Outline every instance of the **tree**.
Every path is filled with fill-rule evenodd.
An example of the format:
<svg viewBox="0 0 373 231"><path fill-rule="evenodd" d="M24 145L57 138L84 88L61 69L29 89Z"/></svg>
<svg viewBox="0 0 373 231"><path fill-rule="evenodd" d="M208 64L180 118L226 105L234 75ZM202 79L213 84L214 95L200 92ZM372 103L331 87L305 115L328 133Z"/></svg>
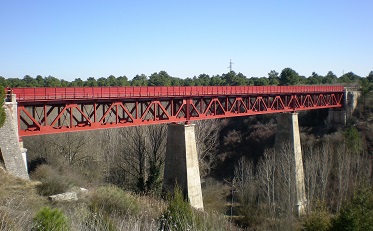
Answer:
<svg viewBox="0 0 373 231"><path fill-rule="evenodd" d="M224 85L224 81L221 77L220 75L215 75L217 76L212 76L210 80L210 84L208 85L213 86L220 86Z"/></svg>
<svg viewBox="0 0 373 231"><path fill-rule="evenodd" d="M112 75L110 75L106 80L108 86L118 86L116 77Z"/></svg>
<svg viewBox="0 0 373 231"><path fill-rule="evenodd" d="M147 193L156 193L160 192L162 179L161 178L162 169L164 161L166 144L167 130L165 125L154 125L150 126L142 126L127 128L120 131L122 139L126 140L121 153L116 157L117 170L117 174L121 175L121 178L126 178L125 181L132 187L138 192Z"/></svg>
<svg viewBox="0 0 373 231"><path fill-rule="evenodd" d="M165 71L159 71L161 72L157 73L156 72L151 75L150 76L148 81L148 85L151 86L171 86L171 76Z"/></svg>
<svg viewBox="0 0 373 231"><path fill-rule="evenodd" d="M248 80L247 80L246 76L245 76L241 73L236 74L234 71L231 71L226 74L224 74L222 75L222 79L223 79L226 85L233 86L244 86L248 84Z"/></svg>
<svg viewBox="0 0 373 231"><path fill-rule="evenodd" d="M161 188L162 178L161 180L162 167L164 163L166 147L167 127L162 124L160 125L155 125L147 126L147 132L148 136L147 143L146 147L147 147L148 162L149 162L147 170L146 189L147 192L156 192L154 193L160 192Z"/></svg>
<svg viewBox="0 0 373 231"><path fill-rule="evenodd" d="M184 79L183 84L183 86L194 86L195 84L195 83L192 78L187 77L189 78Z"/></svg>
<svg viewBox="0 0 373 231"><path fill-rule="evenodd" d="M130 84L127 77L125 76L120 76L117 78L117 82L118 86L129 86Z"/></svg>
<svg viewBox="0 0 373 231"><path fill-rule="evenodd" d="M84 82L79 78L76 78L75 80L71 82L71 86L76 87L80 87L84 86Z"/></svg>
<svg viewBox="0 0 373 231"><path fill-rule="evenodd" d="M181 79L177 77L171 77L171 86L181 86L182 84L182 79Z"/></svg>
<svg viewBox="0 0 373 231"><path fill-rule="evenodd" d="M61 85L61 83L59 79L55 77L51 76L47 76L49 77L45 77L44 81L45 83L45 87L60 87Z"/></svg>
<svg viewBox="0 0 373 231"><path fill-rule="evenodd" d="M359 131L354 127L350 127L345 130L344 136L346 144L346 148L348 148L351 152L356 154L360 153L361 150L362 152L362 143Z"/></svg>
<svg viewBox="0 0 373 231"><path fill-rule="evenodd" d="M41 75L37 75L35 81L36 79L37 85L37 87L44 87L45 86L44 79Z"/></svg>
<svg viewBox="0 0 373 231"><path fill-rule="evenodd" d="M373 71L370 71L369 76L368 74L367 78L370 83L373 83Z"/></svg>
<svg viewBox="0 0 373 231"><path fill-rule="evenodd" d="M84 86L87 86L94 87L98 86L97 82L94 77L89 77L85 83L84 82Z"/></svg>
<svg viewBox="0 0 373 231"><path fill-rule="evenodd" d="M210 76L206 74L200 74L197 79L196 81L197 81L196 85L201 86L209 86L210 84Z"/></svg>
<svg viewBox="0 0 373 231"><path fill-rule="evenodd" d="M279 85L280 80L279 79L279 73L274 70L271 70L268 74L269 85L275 85L275 86Z"/></svg>
<svg viewBox="0 0 373 231"><path fill-rule="evenodd" d="M30 76L29 75L25 75L22 81L23 81L25 86L28 87L36 87L38 84L36 80Z"/></svg>
<svg viewBox="0 0 373 231"><path fill-rule="evenodd" d="M120 163L122 166L122 170L133 178L135 182L135 190L139 192L146 192L146 160L147 156L146 149L146 134L145 127L141 126L137 126L121 131L121 134L127 142L127 147L123 151L121 156L124 163Z"/></svg>
<svg viewBox="0 0 373 231"><path fill-rule="evenodd" d="M276 162L274 150L270 149L272 150L266 149L263 156L260 160L258 164L258 174L257 172L260 192L264 200L267 205L267 212L268 212L273 215L275 214L275 206L276 202L275 198L276 192L275 185L276 177L275 179L276 167Z"/></svg>
<svg viewBox="0 0 373 231"><path fill-rule="evenodd" d="M323 81L323 76L321 76L314 72L311 73L313 74L309 77L308 78L306 81L307 84L312 84L310 85L315 84L313 85L317 84L321 84Z"/></svg>
<svg viewBox="0 0 373 231"><path fill-rule="evenodd" d="M336 75L331 71L329 71L325 77L323 79L322 83L325 84L335 84L337 81L338 80Z"/></svg>
<svg viewBox="0 0 373 231"><path fill-rule="evenodd" d="M147 76L144 74L140 74L142 75L137 75L133 78L131 82L131 86L147 86L148 84Z"/></svg>
<svg viewBox="0 0 373 231"><path fill-rule="evenodd" d="M280 85L296 85L300 83L301 81L301 79L298 73L292 69L290 68L286 68L284 69L283 69L280 75Z"/></svg>
<svg viewBox="0 0 373 231"><path fill-rule="evenodd" d="M199 162L200 174L203 177L209 173L216 163L217 157L217 153L219 142L219 134L222 127L220 121L215 119L213 120L200 120L195 122L196 126L196 143Z"/></svg>
<svg viewBox="0 0 373 231"><path fill-rule="evenodd" d="M255 77L254 77L250 79L254 80L253 81L254 86L265 86L269 85L269 79L265 77L259 77L261 78Z"/></svg>
<svg viewBox="0 0 373 231"><path fill-rule="evenodd" d="M0 77L0 85L4 87L8 86L8 80L1 76Z"/></svg>
<svg viewBox="0 0 373 231"><path fill-rule="evenodd" d="M349 84L356 83L361 77L357 75L352 72L349 72L345 74L340 77L339 80L340 83L345 83Z"/></svg>
<svg viewBox="0 0 373 231"><path fill-rule="evenodd" d="M83 133L64 133L56 135L54 138L51 138L50 145L55 147L55 152L59 153L60 155L64 157L65 161L70 165L74 165L85 161L91 158L84 150L88 145L91 139L91 138L87 136Z"/></svg>
<svg viewBox="0 0 373 231"><path fill-rule="evenodd" d="M365 188L367 189L362 189L357 192L353 199L351 203L344 204L338 216L333 220L331 229L332 231L336 230L355 231L363 231L373 230L373 194L370 188Z"/></svg>

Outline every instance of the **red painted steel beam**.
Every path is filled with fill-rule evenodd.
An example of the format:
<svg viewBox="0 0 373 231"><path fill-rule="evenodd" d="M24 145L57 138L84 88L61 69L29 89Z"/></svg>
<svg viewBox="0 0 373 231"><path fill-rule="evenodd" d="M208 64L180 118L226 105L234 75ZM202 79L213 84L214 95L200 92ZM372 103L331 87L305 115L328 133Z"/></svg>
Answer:
<svg viewBox="0 0 373 231"><path fill-rule="evenodd" d="M288 112L326 108L334 108L343 107L344 88L340 86L264 86L257 87L247 86L238 87L227 86L217 87L122 87L60 88L14 88L13 92L16 96L18 104L18 119L20 127L20 136L26 136L67 132L121 127L176 122L186 122L195 120L221 118L262 114Z"/></svg>

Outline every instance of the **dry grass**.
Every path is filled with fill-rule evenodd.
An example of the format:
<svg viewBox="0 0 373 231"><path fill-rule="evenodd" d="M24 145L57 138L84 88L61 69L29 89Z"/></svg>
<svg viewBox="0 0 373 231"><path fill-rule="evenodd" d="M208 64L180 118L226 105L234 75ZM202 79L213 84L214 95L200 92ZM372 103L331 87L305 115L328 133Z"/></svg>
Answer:
<svg viewBox="0 0 373 231"><path fill-rule="evenodd" d="M33 217L39 209L47 203L47 199L38 195L35 188L40 182L27 181L13 177L9 175L2 170L0 170L0 206L0 230L21 230L21 227L30 227Z"/></svg>
<svg viewBox="0 0 373 231"><path fill-rule="evenodd" d="M100 209L96 210L92 210L90 206L92 202L95 190L92 190L84 197L75 202L51 202L45 197L38 195L36 188L41 182L30 181L26 181L12 177L2 171L0 175L0 231L17 230L31 230L33 220L38 211L44 206L48 206L60 209L67 218L69 224L70 230L89 231L87 230L120 231L159 230L161 218L167 209L168 203L155 197L149 196L137 196L123 191L123 193L128 194L134 199L133 203L138 205L139 210L137 213L112 211L108 212ZM189 230L198 230L202 227L205 230L239 230L227 221L222 214L215 212L195 212L195 223L190 224ZM218 190L220 186L216 184L210 191L211 192Z"/></svg>

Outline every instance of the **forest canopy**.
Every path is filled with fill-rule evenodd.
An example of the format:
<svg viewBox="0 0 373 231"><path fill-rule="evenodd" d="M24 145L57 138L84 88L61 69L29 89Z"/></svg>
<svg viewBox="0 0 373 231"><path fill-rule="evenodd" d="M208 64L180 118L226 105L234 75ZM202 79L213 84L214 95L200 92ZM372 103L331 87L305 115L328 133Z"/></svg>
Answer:
<svg viewBox="0 0 373 231"><path fill-rule="evenodd" d="M48 76L44 77L40 75L33 77L27 74L22 78L8 78L0 76L0 85L12 87L76 87L115 86L227 86L248 86L285 85L308 85L331 84L352 84L359 85L364 80L373 84L373 70L366 77L362 77L350 72L344 74L338 78L331 70L324 76L318 74L314 72L308 77L299 75L295 70L287 67L279 73L274 70L269 71L268 76L258 77L248 77L241 73L237 73L233 71L219 75L200 74L200 75L183 79L169 75L166 71L155 72L149 76L143 74L134 76L130 81L125 75L116 77L112 75L105 77L100 77L96 79L95 77L89 77L85 80L77 78L70 82L53 76Z"/></svg>

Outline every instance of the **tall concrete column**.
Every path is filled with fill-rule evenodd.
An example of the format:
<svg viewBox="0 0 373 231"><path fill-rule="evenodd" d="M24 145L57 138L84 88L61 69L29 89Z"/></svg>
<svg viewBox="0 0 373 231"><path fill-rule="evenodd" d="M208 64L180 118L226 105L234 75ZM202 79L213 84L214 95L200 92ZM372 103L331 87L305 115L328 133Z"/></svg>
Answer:
<svg viewBox="0 0 373 231"><path fill-rule="evenodd" d="M2 158L4 161L5 167L8 173L14 176L24 179L29 179L27 168L26 158L22 157L26 155L26 151L20 146L18 130L17 111L17 102L15 101L15 97L13 94L11 102L4 102L4 107L6 115L6 119L3 126L0 129L0 146Z"/></svg>
<svg viewBox="0 0 373 231"><path fill-rule="evenodd" d="M164 175L163 190L169 192L173 193L175 185L176 184L180 187L183 193L188 200L192 207L203 211L203 203L201 185L199 170L198 157L195 136L195 124L169 124L168 129L166 153Z"/></svg>
<svg viewBox="0 0 373 231"><path fill-rule="evenodd" d="M296 201L297 199L296 207L298 215L301 215L305 213L306 206L307 202L305 189L304 176L301 145L300 140L300 136L298 120L298 113L284 113L278 115L277 122L277 129L275 141L275 149L277 153L281 153L279 151L282 147L290 145L291 154L293 157L294 162L296 195Z"/></svg>

